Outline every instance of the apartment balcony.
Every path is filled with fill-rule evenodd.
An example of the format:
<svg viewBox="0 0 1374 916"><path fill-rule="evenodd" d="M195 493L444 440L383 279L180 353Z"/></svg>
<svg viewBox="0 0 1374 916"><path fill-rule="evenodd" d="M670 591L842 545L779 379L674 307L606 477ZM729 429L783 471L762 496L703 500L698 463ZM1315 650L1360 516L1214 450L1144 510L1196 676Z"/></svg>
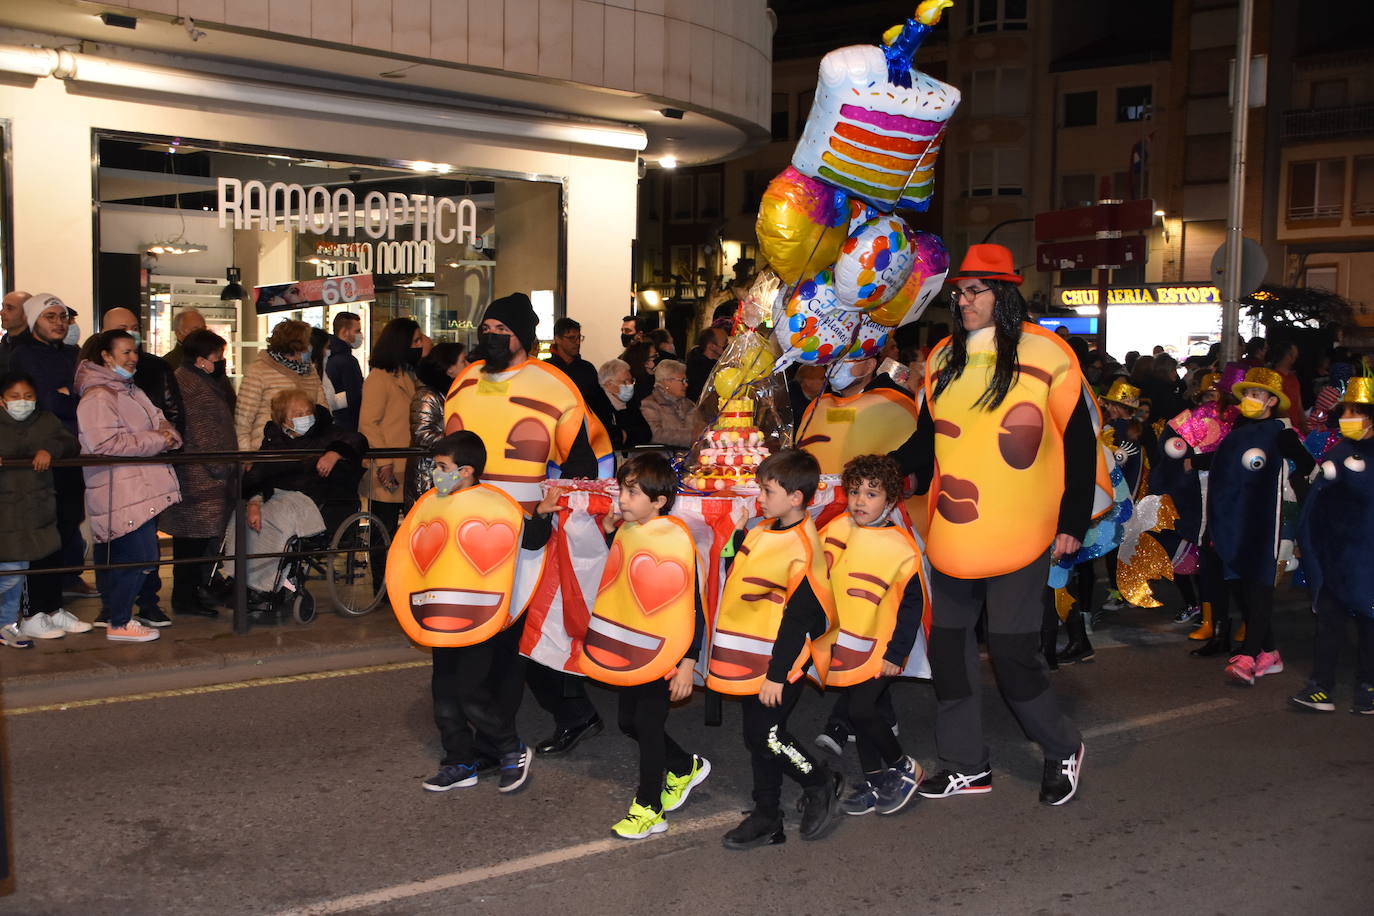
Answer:
<svg viewBox="0 0 1374 916"><path fill-rule="evenodd" d="M1320 140L1365 135L1374 135L1374 105L1357 105L1333 108L1289 110L1283 114L1282 137L1284 141L1299 141Z"/></svg>

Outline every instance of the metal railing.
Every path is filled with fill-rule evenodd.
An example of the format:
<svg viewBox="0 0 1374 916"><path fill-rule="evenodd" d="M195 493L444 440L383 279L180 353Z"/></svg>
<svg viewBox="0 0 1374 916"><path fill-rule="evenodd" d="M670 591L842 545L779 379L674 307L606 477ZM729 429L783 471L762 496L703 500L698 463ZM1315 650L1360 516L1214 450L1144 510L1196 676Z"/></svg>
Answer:
<svg viewBox="0 0 1374 916"><path fill-rule="evenodd" d="M233 632L246 635L250 629L246 560L260 559L302 559L353 552L368 548L346 547L260 553L246 553L247 538L246 501L242 494L244 466L253 464L297 462L321 457L331 449L322 448L317 450L266 450L254 452L174 452L146 457L120 457L86 454L71 458L52 459L51 468L154 464L234 464L234 471L226 482L226 491L233 508L234 532L234 550L232 554L220 552L199 557L175 559L157 558L155 566L199 565L232 559L235 565L233 600ZM113 562L7 571L5 576L64 575L149 567L148 561ZM368 449L362 460L422 457L429 455L427 450L418 448ZM20 458L0 463L0 472L8 470L32 470L31 459Z"/></svg>
<svg viewBox="0 0 1374 916"><path fill-rule="evenodd" d="M1284 140L1305 140L1374 133L1374 105L1357 105L1343 107L1288 110L1283 113L1282 136Z"/></svg>

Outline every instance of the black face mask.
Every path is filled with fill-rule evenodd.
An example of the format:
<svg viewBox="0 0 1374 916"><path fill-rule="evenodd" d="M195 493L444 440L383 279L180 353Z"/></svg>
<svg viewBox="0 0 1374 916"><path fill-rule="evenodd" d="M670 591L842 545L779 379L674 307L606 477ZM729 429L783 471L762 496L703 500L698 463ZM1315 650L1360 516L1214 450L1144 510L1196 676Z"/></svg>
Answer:
<svg viewBox="0 0 1374 916"><path fill-rule="evenodd" d="M513 355L510 350L511 335L495 333L480 333L478 341L478 350L485 362L484 371L491 373L499 373L504 371L509 367Z"/></svg>
<svg viewBox="0 0 1374 916"><path fill-rule="evenodd" d="M214 375L222 377L226 375L227 371L227 361L223 359L214 361L212 372Z"/></svg>
<svg viewBox="0 0 1374 916"><path fill-rule="evenodd" d="M620 333L620 339L623 348L627 348L635 342L635 338L633 334Z"/></svg>
<svg viewBox="0 0 1374 916"><path fill-rule="evenodd" d="M413 367L417 365L422 357L422 348L418 347L411 347L407 349L406 361L408 366Z"/></svg>

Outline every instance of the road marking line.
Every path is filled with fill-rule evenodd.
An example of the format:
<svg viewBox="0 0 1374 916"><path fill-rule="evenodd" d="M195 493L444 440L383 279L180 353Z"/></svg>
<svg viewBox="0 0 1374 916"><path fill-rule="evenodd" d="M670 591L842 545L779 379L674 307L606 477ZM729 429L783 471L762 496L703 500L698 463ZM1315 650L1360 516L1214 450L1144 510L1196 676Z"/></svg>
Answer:
<svg viewBox="0 0 1374 916"><path fill-rule="evenodd" d="M619 849L650 848L660 840L652 840L649 845L613 838L606 838L511 860L494 865L464 870L423 880L319 902L281 912L276 916L324 916L371 907L379 907L402 900L453 889L497 878L509 876L602 854ZM667 839L733 825L741 818L738 812L721 813L682 823L673 823L668 833L663 835Z"/></svg>
<svg viewBox="0 0 1374 916"><path fill-rule="evenodd" d="M1240 705L1240 701L1233 698L1220 698L1173 709L1086 729L1081 733L1085 739L1101 737L1117 733L1148 727L1166 722Z"/></svg>
<svg viewBox="0 0 1374 916"><path fill-rule="evenodd" d="M423 660L390 663L285 676L277 676L201 686L73 701L0 710L0 715L11 717L46 712L70 710L98 706L183 696L203 695L240 689L282 685L431 666L431 661Z"/></svg>

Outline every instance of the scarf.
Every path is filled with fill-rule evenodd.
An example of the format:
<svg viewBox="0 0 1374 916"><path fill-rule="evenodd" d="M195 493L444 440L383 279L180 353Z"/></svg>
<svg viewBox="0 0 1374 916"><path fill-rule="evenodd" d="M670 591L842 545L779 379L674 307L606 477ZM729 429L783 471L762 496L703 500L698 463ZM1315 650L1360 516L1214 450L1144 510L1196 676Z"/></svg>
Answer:
<svg viewBox="0 0 1374 916"><path fill-rule="evenodd" d="M268 351L269 357L284 367L299 375L304 376L311 374L314 368L312 362L308 360L298 360L272 351Z"/></svg>

